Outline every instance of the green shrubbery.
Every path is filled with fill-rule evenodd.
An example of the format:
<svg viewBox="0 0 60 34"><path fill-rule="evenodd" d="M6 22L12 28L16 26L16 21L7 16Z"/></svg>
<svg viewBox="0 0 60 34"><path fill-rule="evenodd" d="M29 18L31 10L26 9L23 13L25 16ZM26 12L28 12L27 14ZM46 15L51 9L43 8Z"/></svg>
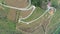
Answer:
<svg viewBox="0 0 60 34"><path fill-rule="evenodd" d="M46 9L47 4L48 0L31 0L33 5L35 5L36 6L44 9L45 8ZM58 8L60 7L60 5L58 5L58 1L60 0L51 0L51 3L53 7Z"/></svg>
<svg viewBox="0 0 60 34"><path fill-rule="evenodd" d="M44 9L43 7L46 6L46 2L47 2L47 0L31 0L32 2L31 2L33 5L35 5L36 7L39 7ZM42 7L43 6L43 7Z"/></svg>
<svg viewBox="0 0 60 34"><path fill-rule="evenodd" d="M51 0L52 6L56 8L59 7L58 4L58 0Z"/></svg>

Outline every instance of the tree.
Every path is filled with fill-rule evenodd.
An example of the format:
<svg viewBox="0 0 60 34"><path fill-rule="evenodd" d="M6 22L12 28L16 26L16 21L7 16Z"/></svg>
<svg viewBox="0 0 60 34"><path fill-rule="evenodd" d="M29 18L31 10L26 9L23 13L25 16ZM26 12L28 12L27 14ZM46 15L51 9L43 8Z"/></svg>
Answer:
<svg viewBox="0 0 60 34"><path fill-rule="evenodd" d="M41 9L43 4L45 7L47 0L31 0L31 3L37 7L41 7Z"/></svg>

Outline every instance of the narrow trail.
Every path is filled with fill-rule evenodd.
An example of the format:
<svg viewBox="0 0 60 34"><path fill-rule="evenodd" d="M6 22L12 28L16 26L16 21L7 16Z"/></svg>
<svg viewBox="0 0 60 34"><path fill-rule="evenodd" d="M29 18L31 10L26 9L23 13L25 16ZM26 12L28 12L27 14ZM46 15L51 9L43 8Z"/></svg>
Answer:
<svg viewBox="0 0 60 34"><path fill-rule="evenodd" d="M19 8L6 5L5 5L1 3L0 4L2 6L7 7L13 9L25 11L25 10L29 10L33 8L34 8L36 7L32 6L29 8Z"/></svg>
<svg viewBox="0 0 60 34"><path fill-rule="evenodd" d="M28 6L27 6L24 8L19 8L7 5L0 3L0 5L6 7L14 9L21 10L28 9L29 8L31 4L31 0L27 1L29 2Z"/></svg>

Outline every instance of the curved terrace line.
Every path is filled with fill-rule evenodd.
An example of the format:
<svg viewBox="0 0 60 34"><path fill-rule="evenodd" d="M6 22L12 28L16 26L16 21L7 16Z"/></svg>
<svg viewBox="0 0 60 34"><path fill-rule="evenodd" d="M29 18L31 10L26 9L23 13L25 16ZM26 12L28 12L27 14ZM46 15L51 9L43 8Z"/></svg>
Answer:
<svg viewBox="0 0 60 34"><path fill-rule="evenodd" d="M0 6L1 4L2 6L14 9L25 11L25 10L29 10L33 8L33 6L32 6L29 8L20 8L9 6L5 5L1 3L0 2Z"/></svg>
<svg viewBox="0 0 60 34"><path fill-rule="evenodd" d="M20 8L22 9L26 9L30 7L31 5L31 0L26 1L30 3L27 4L29 5L24 8ZM0 4L1 5L5 7L6 7L10 8L12 7L14 6L5 5L1 3ZM16 6L15 8L17 8ZM8 6L9 6L10 7L8 7ZM13 9L14 8L12 8L12 9Z"/></svg>
<svg viewBox="0 0 60 34"><path fill-rule="evenodd" d="M47 9L43 14L36 19L28 22L20 21L20 22L24 23L29 24L36 21L37 20L44 16L48 11Z"/></svg>
<svg viewBox="0 0 60 34"><path fill-rule="evenodd" d="M29 24L36 21L37 20L45 15L49 10L46 10L41 16L34 20L28 22L20 21L21 22L28 24ZM56 11L56 9L54 7L50 7L54 9L55 9L55 13ZM21 20L21 19L20 18L20 20Z"/></svg>
<svg viewBox="0 0 60 34"><path fill-rule="evenodd" d="M33 9L31 13L26 17L25 17L21 19L26 19L31 16L34 11L36 7L34 6L33 5Z"/></svg>

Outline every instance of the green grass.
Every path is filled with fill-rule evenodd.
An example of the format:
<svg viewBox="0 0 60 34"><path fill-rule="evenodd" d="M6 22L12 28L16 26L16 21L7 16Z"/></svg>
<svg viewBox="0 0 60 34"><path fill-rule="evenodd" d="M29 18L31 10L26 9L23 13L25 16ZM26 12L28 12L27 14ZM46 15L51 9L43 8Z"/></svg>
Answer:
<svg viewBox="0 0 60 34"><path fill-rule="evenodd" d="M0 0L1 4L4 0Z"/></svg>
<svg viewBox="0 0 60 34"><path fill-rule="evenodd" d="M60 27L56 29L59 29L57 30L56 31L54 34L60 34Z"/></svg>
<svg viewBox="0 0 60 34"><path fill-rule="evenodd" d="M31 16L26 19L25 19L21 21L25 21L26 22L31 21L37 18L42 15L45 11L38 7L36 9Z"/></svg>
<svg viewBox="0 0 60 34"><path fill-rule="evenodd" d="M49 34L58 34L60 31L60 21L59 23L57 22L59 24L56 24L49 28L50 29L46 32Z"/></svg>
<svg viewBox="0 0 60 34"><path fill-rule="evenodd" d="M6 19L2 17L2 20L0 17L0 34L15 34L16 27L16 23L12 21ZM9 11L9 8L2 6L1 7L5 8L1 10L0 11L0 15L2 16L3 14L3 17L5 13L7 15ZM0 3L4 2L4 0L0 0Z"/></svg>
<svg viewBox="0 0 60 34"><path fill-rule="evenodd" d="M11 34L15 32L16 28L16 23L15 22L4 19L0 19L0 34L9 34L7 33Z"/></svg>
<svg viewBox="0 0 60 34"><path fill-rule="evenodd" d="M55 34L59 34L60 30L60 22L56 25L54 26L57 26L56 29L54 27L55 31L52 32Z"/></svg>

